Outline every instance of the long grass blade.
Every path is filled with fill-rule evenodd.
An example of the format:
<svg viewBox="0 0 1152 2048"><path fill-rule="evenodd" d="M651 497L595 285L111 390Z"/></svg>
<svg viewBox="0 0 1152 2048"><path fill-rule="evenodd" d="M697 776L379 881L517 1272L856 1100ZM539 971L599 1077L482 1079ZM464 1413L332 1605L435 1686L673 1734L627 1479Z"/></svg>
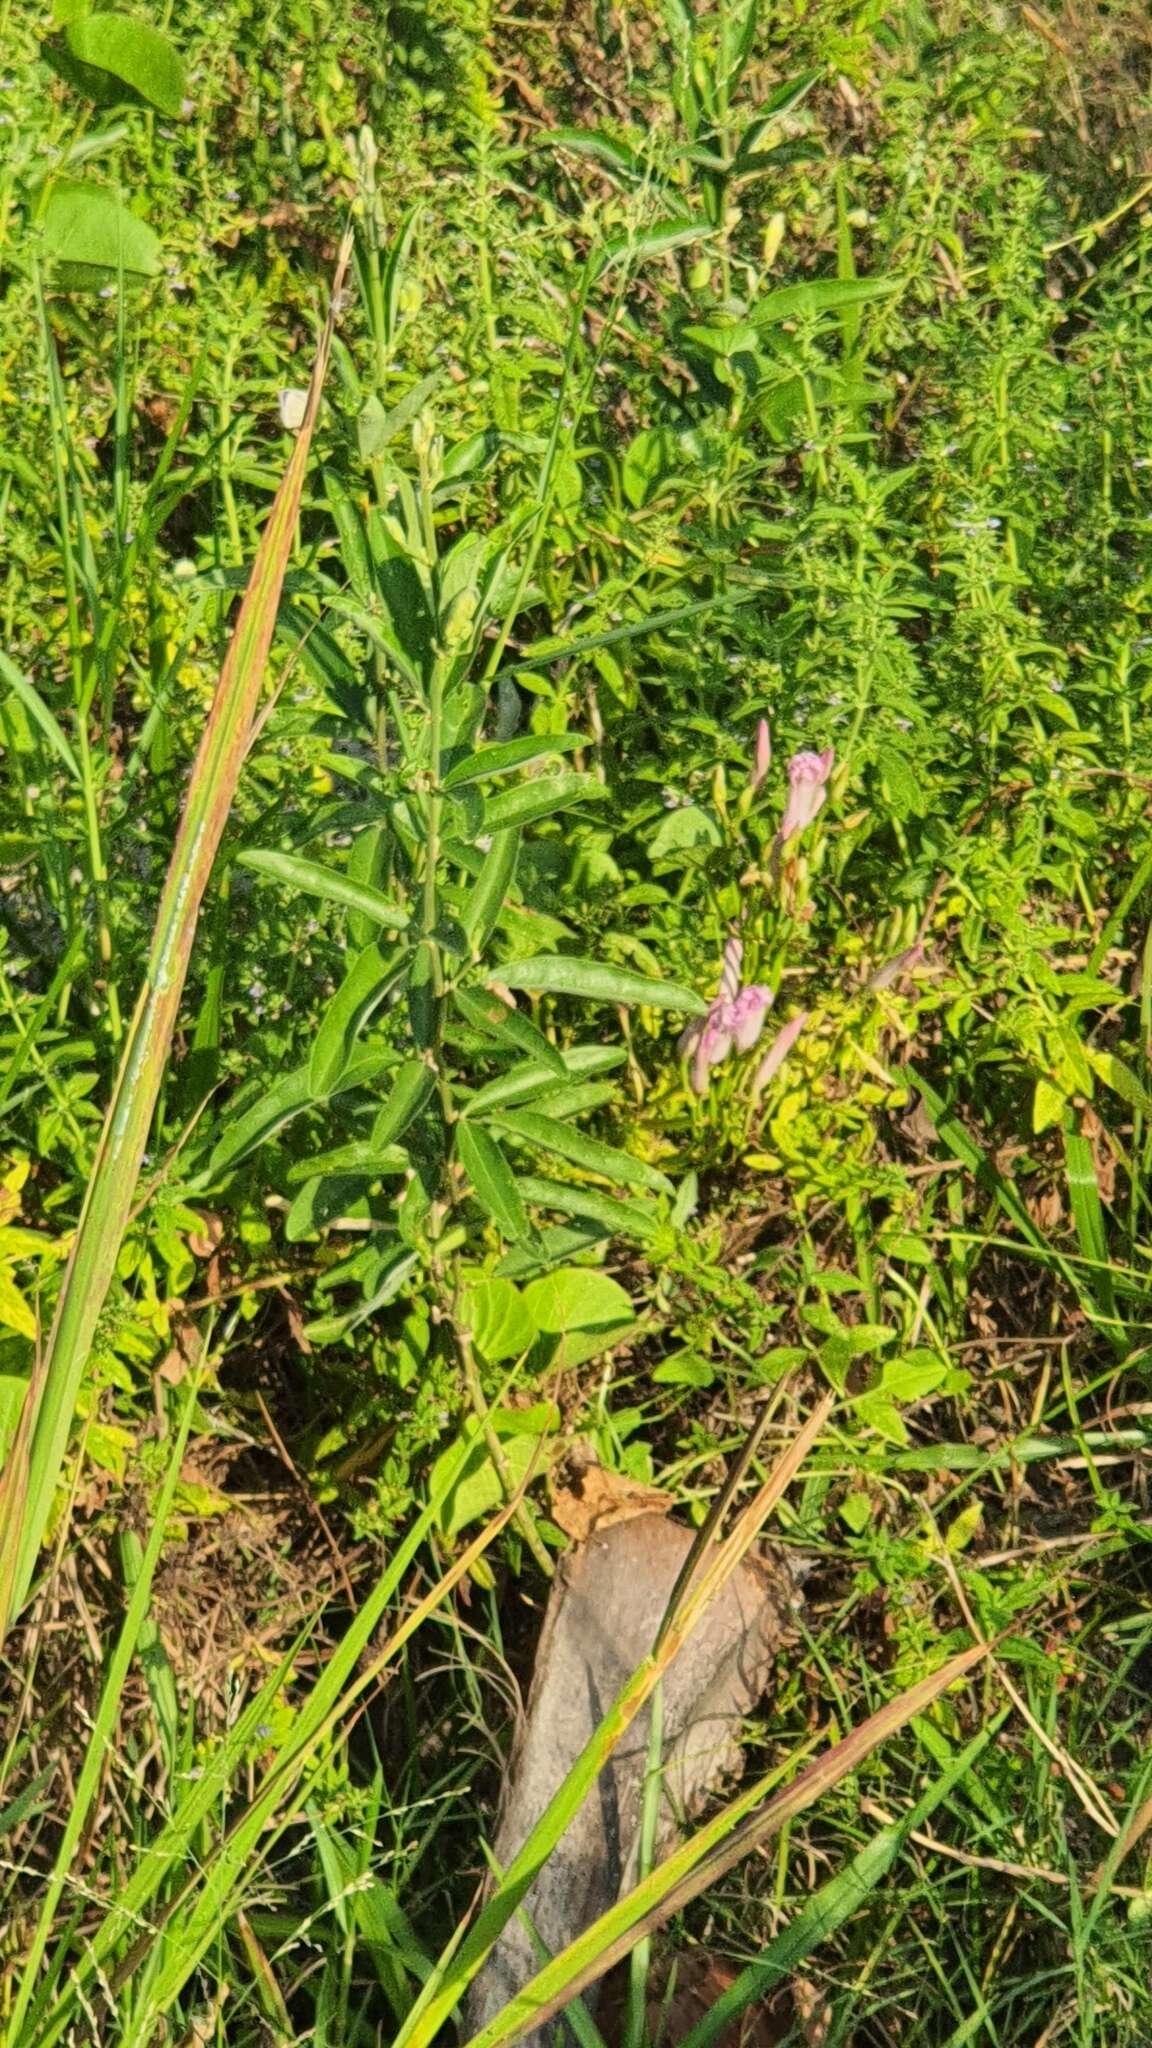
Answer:
<svg viewBox="0 0 1152 2048"><path fill-rule="evenodd" d="M528 2030L545 2025L572 1999L623 1959L639 1941L693 1900L858 1767L883 1743L990 1654L987 1645L977 1643L882 1707L799 1773L790 1785L763 1801L772 1780L762 1781L741 1796L608 1911L538 1974L481 2032L471 2038L465 2048L506 2048Z"/></svg>
<svg viewBox="0 0 1152 2048"><path fill-rule="evenodd" d="M700 1617L726 1581L801 1466L829 1414L831 1397L820 1401L741 1517L733 1534L706 1557L674 1617L666 1621L658 1643L623 1688L510 1865L466 1938L441 1961L397 2038L394 2048L423 2048L434 2039L525 1896L538 1873L590 1791L603 1766L655 1688Z"/></svg>
<svg viewBox="0 0 1152 2048"><path fill-rule="evenodd" d="M276 622L334 330L334 314L330 310L315 360L304 421L263 533L191 776L188 794L157 917L152 947L66 1269L46 1350L43 1376L28 1392L34 1418L0 1478L0 1528L15 1521L20 1532L0 1582L0 1641L28 1594L68 1441L80 1383L132 1208L135 1188L180 1005L199 912L245 758ZM347 236L339 256L332 300L336 303L352 247Z"/></svg>

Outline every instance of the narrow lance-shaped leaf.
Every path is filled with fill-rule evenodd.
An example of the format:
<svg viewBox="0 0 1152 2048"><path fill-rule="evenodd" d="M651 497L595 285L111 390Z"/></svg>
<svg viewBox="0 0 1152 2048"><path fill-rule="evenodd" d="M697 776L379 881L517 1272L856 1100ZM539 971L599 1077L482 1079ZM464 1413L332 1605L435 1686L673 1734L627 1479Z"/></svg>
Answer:
<svg viewBox="0 0 1152 2048"><path fill-rule="evenodd" d="M306 416L265 527L198 752L159 910L146 970L78 1222L46 1348L26 1471L11 1457L0 1480L0 1527L25 1496L14 1570L0 1585L0 1631L5 1630L27 1595L63 1463L80 1383L132 1210L140 1167L181 1001L198 915L246 754L275 626L281 587L292 548L301 495L334 329L330 310L313 368ZM338 261L333 295L342 285L352 245L346 236Z"/></svg>
<svg viewBox="0 0 1152 2048"><path fill-rule="evenodd" d="M496 925L515 872L520 842L519 828L510 828L495 835L463 909L462 923L475 957L481 954Z"/></svg>
<svg viewBox="0 0 1152 2048"><path fill-rule="evenodd" d="M409 922L407 913L394 905L377 889L320 863L272 850L248 849L237 856L237 864L251 869L268 879L280 882L303 893L359 911L380 925L393 930L403 930Z"/></svg>
<svg viewBox="0 0 1152 2048"><path fill-rule="evenodd" d="M509 988L538 993L568 994L588 1000L619 1005L642 1004L702 1015L709 1006L696 992L676 983L658 980L598 962L567 956L537 956L501 965L498 978Z"/></svg>
<svg viewBox="0 0 1152 2048"><path fill-rule="evenodd" d="M529 1110L510 1110L499 1118L501 1128L520 1142L555 1154L618 1185L634 1186L665 1194L674 1192L670 1180L656 1168L630 1154L572 1128L556 1117Z"/></svg>
<svg viewBox="0 0 1152 2048"><path fill-rule="evenodd" d="M506 1236L515 1242L529 1235L530 1223L516 1180L499 1145L489 1132L481 1127L461 1122L456 1126L456 1151L481 1204Z"/></svg>

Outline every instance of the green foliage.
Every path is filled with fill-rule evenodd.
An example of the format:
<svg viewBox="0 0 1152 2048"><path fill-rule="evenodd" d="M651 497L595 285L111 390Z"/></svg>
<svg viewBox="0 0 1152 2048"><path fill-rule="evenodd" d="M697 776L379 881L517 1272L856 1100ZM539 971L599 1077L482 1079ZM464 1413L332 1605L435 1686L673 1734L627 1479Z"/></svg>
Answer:
<svg viewBox="0 0 1152 2048"><path fill-rule="evenodd" d="M1027 1705L953 1784L950 1769L1000 1696L992 1676L949 1695L780 1841L776 1863L719 1884L707 1910L757 1997L818 1940L834 2039L1031 2041L1060 2019L1069 2039L1140 2048L1152 2025L1140 1952L1148 1879L1137 1842L1098 1909L1082 1908L1114 1827L1141 1809L1149 1684L1138 1466L1146 1454L1150 1032L1150 254L1135 29L1119 7L1043 32L954 4L560 9L507 20L479 5L363 10L344 0L231 1L148 20L68 6L11 24L4 97L0 510L8 562L0 672L5 889L0 947L0 1455L8 1457L84 1203L215 674L291 440L340 223L353 208L356 267L289 559L260 717L231 809L107 1301L85 1356L46 1534L65 1545L74 1488L86 1547L137 1588L143 1551L119 1531L163 1496L189 1328L219 1316L220 1375L199 1396L203 1464L275 1426L319 1524L390 1551L414 1525L430 1576L536 1473L428 1658L405 1660L379 1767L314 1713L272 1586L245 1625L278 1645L275 1684L233 1665L238 1715L213 1733L191 1660L133 1604L147 1685L125 1705L107 1841L84 1835L81 1897L127 1896L98 1932L50 1912L54 1966L123 2002L108 2039L220 2033L254 2048L268 2033L364 2044L404 2026L482 1863L477 1729L492 1723L517 1575L533 1593L558 1541L542 1479L576 1439L701 1522L752 1401L771 1400L786 1431L797 1385L836 1394L835 1425L784 1502L781 1534L812 1569L808 1607L771 1711L773 1744L864 1714L963 1643L953 1575ZM0 1813L41 1832L5 1863L22 1959L65 1837L15 1736ZM266 1474L205 1484L196 1463L167 1508L172 1554ZM146 1970L133 1947L153 1805L163 1815L166 1930ZM235 1788L271 1739L309 1766L257 1813ZM832 752L820 807L784 837L794 757ZM247 1848L186 1901L179 1883L242 1811ZM33 2016L13 2048L52 2037L52 1983L29 1974ZM771 992L746 1046L723 1009L739 990Z"/></svg>

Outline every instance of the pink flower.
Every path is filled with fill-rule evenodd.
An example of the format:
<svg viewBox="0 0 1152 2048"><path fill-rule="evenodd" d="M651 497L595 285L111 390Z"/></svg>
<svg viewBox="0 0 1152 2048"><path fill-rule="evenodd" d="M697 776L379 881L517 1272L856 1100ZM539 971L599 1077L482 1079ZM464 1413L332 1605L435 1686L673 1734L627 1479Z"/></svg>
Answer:
<svg viewBox="0 0 1152 2048"><path fill-rule="evenodd" d="M711 1068L724 1060L731 1049L733 1036L728 1020L730 1005L715 1002L703 1022L695 1048L691 1072L691 1086L697 1095L702 1096L707 1092Z"/></svg>
<svg viewBox="0 0 1152 2048"><path fill-rule="evenodd" d="M732 1001L739 992L743 954L743 942L738 936L732 935L725 944L722 969L718 991L718 1000Z"/></svg>
<svg viewBox="0 0 1152 2048"><path fill-rule="evenodd" d="M773 1002L773 989L764 985L751 985L741 991L730 1006L729 1022L736 1049L743 1053L751 1050L760 1036L768 1010Z"/></svg>
<svg viewBox="0 0 1152 2048"><path fill-rule="evenodd" d="M752 1096L755 1101L776 1074L795 1045L808 1020L810 1013L802 1010L778 1031L758 1067L752 1083Z"/></svg>
<svg viewBox="0 0 1152 2048"><path fill-rule="evenodd" d="M739 986L744 944L734 935L726 943L718 993L703 1017L692 1020L677 1044L680 1057L692 1059L690 1080L694 1092L701 1097L707 1092L711 1069L722 1062L734 1048L742 1053L752 1049L760 1035L766 1013L774 998L774 991L763 985Z"/></svg>
<svg viewBox="0 0 1152 2048"><path fill-rule="evenodd" d="M788 761L789 795L777 836L777 848L781 847L811 824L825 803L827 792L826 786L834 763L834 748L828 748L821 754L802 750Z"/></svg>
<svg viewBox="0 0 1152 2048"><path fill-rule="evenodd" d="M750 788L753 793L759 790L767 775L771 762L772 755L770 727L767 718L761 718L758 723L753 770L750 780Z"/></svg>

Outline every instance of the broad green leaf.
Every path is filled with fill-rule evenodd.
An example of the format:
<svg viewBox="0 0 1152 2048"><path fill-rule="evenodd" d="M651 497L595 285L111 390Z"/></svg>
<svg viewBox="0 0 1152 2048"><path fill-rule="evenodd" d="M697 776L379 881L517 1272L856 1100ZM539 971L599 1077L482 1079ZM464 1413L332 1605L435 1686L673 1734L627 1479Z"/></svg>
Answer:
<svg viewBox="0 0 1152 2048"><path fill-rule="evenodd" d="M1090 1065L1099 1078L1130 1107L1138 1110L1145 1116L1152 1116L1152 1096L1132 1070L1112 1052L1088 1049L1087 1056Z"/></svg>
<svg viewBox="0 0 1152 2048"><path fill-rule="evenodd" d="M469 1329L476 1349L490 1365L526 1354L537 1335L537 1327L525 1295L506 1278L490 1278L475 1283L464 1290L461 1299L461 1316L464 1326Z"/></svg>
<svg viewBox="0 0 1152 2048"><path fill-rule="evenodd" d="M186 89L184 66L179 54L165 35L145 20L116 12L88 12L67 27L65 37L67 51L85 76L84 90L100 105L113 105L125 100L150 105L173 120L181 116Z"/></svg>
<svg viewBox="0 0 1152 2048"><path fill-rule="evenodd" d="M497 977L508 987L534 993L565 994L614 1005L642 1004L701 1015L706 1013L709 1005L695 992L675 983L660 981L602 963L569 956L538 956L501 965Z"/></svg>
<svg viewBox="0 0 1152 2048"><path fill-rule="evenodd" d="M158 275L162 266L159 240L149 225L121 204L110 190L92 183L63 179L52 185L40 222L45 247L53 263L53 283L67 289L99 289L122 276L131 286Z"/></svg>
<svg viewBox="0 0 1152 2048"><path fill-rule="evenodd" d="M0 1267L0 1328L7 1328L30 1340L35 1341L38 1333L36 1316L7 1271Z"/></svg>
<svg viewBox="0 0 1152 2048"><path fill-rule="evenodd" d="M1049 1128L1062 1124L1068 1105L1066 1094L1044 1075L1036 1081L1033 1099L1032 1128L1034 1133L1039 1134Z"/></svg>
<svg viewBox="0 0 1152 2048"><path fill-rule="evenodd" d="M672 1183L662 1172L624 1151L587 1136L556 1117L528 1109L514 1109L503 1112L499 1118L499 1129L529 1146L550 1152L617 1185L633 1186L668 1195L673 1193Z"/></svg>
<svg viewBox="0 0 1152 2048"><path fill-rule="evenodd" d="M567 1268L537 1279L524 1290L524 1302L538 1329L546 1334L563 1335L570 1330L611 1329L635 1320L632 1302L626 1291L608 1275L595 1269Z"/></svg>
<svg viewBox="0 0 1152 2048"><path fill-rule="evenodd" d="M445 1501L441 1527L449 1540L471 1523L492 1512L505 1498L505 1481L497 1471L486 1443L479 1439L467 1464ZM551 1403L538 1403L533 1408L517 1411L505 1409L493 1411L492 1421L500 1446L508 1482L517 1487L537 1457L538 1440L557 1426L557 1411ZM432 1487L435 1492L440 1472L439 1460L432 1471Z"/></svg>
<svg viewBox="0 0 1152 2048"><path fill-rule="evenodd" d="M860 1420L877 1431L884 1439L901 1447L907 1446L909 1440L907 1431L898 1408L888 1395L875 1391L857 1397L853 1405Z"/></svg>
<svg viewBox="0 0 1152 2048"><path fill-rule="evenodd" d="M397 908L379 891L321 863L270 850L248 849L237 855L237 862L264 877L306 894L362 912L377 923L393 930L403 930L409 921L408 913Z"/></svg>
<svg viewBox="0 0 1152 2048"><path fill-rule="evenodd" d="M542 737L533 735L480 748L455 764L443 777L443 789L451 790L481 779L500 776L516 768L549 756L573 751L589 744L584 735L566 732L558 735Z"/></svg>
<svg viewBox="0 0 1152 2048"><path fill-rule="evenodd" d="M309 1085L314 1096L320 1099L330 1092L348 1063L358 1033L387 992L399 969L401 956L394 952L385 953L379 946L372 944L359 953L329 1004L318 1029L309 1064Z"/></svg>
<svg viewBox="0 0 1152 2048"><path fill-rule="evenodd" d="M453 994L453 1001L462 1018L474 1029L504 1045L527 1055L556 1074L567 1076L568 1072L564 1057L532 1020L487 991L456 989Z"/></svg>
<svg viewBox="0 0 1152 2048"><path fill-rule="evenodd" d="M284 1077L258 1099L251 1108L225 1128L210 1157L206 1171L209 1181L229 1172L249 1154L313 1101L308 1069L301 1068Z"/></svg>
<svg viewBox="0 0 1152 2048"><path fill-rule="evenodd" d="M497 832L519 827L589 801L605 801L610 792L598 778L587 774L570 773L550 777L542 776L525 781L487 800L484 807L484 827L486 832Z"/></svg>
<svg viewBox="0 0 1152 2048"><path fill-rule="evenodd" d="M621 478L625 494L633 507L638 509L647 504L658 484L672 474L681 451L679 442L672 429L664 426L643 429L634 436L623 456Z"/></svg>
<svg viewBox="0 0 1152 2048"><path fill-rule="evenodd" d="M399 1296L419 1266L420 1260L416 1252L401 1248L394 1252L386 1262L369 1297L356 1307L342 1314L319 1317L305 1325L305 1335L316 1344L328 1344L353 1331Z"/></svg>
<svg viewBox="0 0 1152 2048"><path fill-rule="evenodd" d="M385 408L377 396L371 395L357 419L358 450L362 461L370 464L381 455L395 436L411 424L440 382L440 372L432 372L424 377L414 388L390 408Z"/></svg>
<svg viewBox="0 0 1152 2048"><path fill-rule="evenodd" d="M210 1183L231 1170L295 1116L318 1100L312 1095L309 1068L302 1067L283 1077L224 1131L209 1159L204 1178ZM391 1050L363 1051L343 1069L330 1090L330 1096L375 1083L381 1074L395 1067L395 1055Z"/></svg>
<svg viewBox="0 0 1152 2048"><path fill-rule="evenodd" d="M506 1237L515 1242L528 1236L531 1226L516 1180L499 1145L488 1131L471 1123L461 1122L455 1128L456 1153L481 1204Z"/></svg>
<svg viewBox="0 0 1152 2048"><path fill-rule="evenodd" d="M637 185L646 174L646 167L634 151L602 130L585 130L565 127L545 131L541 139L545 146L563 150L592 160L630 186Z"/></svg>

